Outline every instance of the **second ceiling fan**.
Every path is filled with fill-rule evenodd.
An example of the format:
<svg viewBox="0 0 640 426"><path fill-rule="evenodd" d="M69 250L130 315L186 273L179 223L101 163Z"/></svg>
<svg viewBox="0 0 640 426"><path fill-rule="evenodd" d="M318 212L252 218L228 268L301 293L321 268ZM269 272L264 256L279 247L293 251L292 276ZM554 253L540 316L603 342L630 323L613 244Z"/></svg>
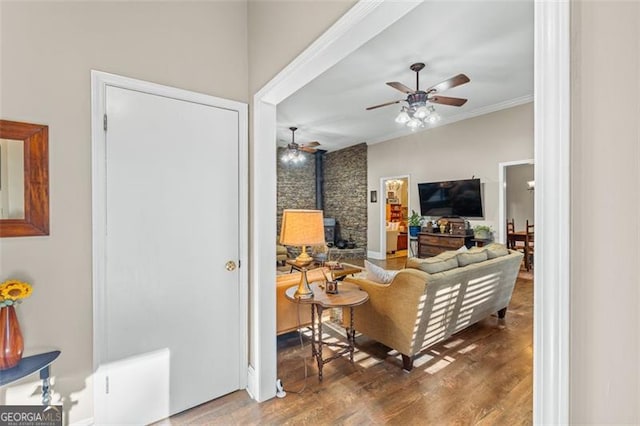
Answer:
<svg viewBox="0 0 640 426"><path fill-rule="evenodd" d="M295 132L297 129L297 127L289 127L292 133L291 142L287 144L287 149L282 158L282 161L286 163L290 162L297 163L301 161L304 161L304 157L300 155L299 156L300 152L314 153L318 150L315 147L320 145L320 143L316 141L305 143L307 144L299 144L295 142Z"/></svg>
<svg viewBox="0 0 640 426"><path fill-rule="evenodd" d="M429 103L440 104L459 107L466 103L468 99L442 96L437 93L456 87L469 82L471 80L464 74L459 74L435 85L425 90L420 90L419 81L419 72L425 67L425 63L414 63L409 68L416 73L416 89L414 90L399 82L387 82L386 84L406 94L406 99L401 99L384 103L366 108L366 110L371 110L390 105L396 104L402 102L407 102L408 106L403 108L396 121L400 123L405 123L410 127L415 128L423 126L423 120L434 113L434 108L426 105Z"/></svg>

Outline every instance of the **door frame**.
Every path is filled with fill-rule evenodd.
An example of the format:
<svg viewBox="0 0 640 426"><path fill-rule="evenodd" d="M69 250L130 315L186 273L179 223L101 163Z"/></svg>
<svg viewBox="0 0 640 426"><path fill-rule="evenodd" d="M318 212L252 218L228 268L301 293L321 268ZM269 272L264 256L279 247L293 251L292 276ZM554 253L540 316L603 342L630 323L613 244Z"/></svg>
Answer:
<svg viewBox="0 0 640 426"><path fill-rule="evenodd" d="M93 368L94 412L101 412L95 408L105 400L99 397L105 386L95 376L104 356L106 324L104 302L105 279L106 211L106 166L105 135L103 118L106 113L106 88L111 86L234 111L238 113L239 195L239 277L240 353L242 357L239 363L239 380L240 388L246 388L246 367L248 363L248 278L249 268L243 266L248 264L248 108L246 104L216 97L99 71L91 70L92 177L92 275L93 297Z"/></svg>
<svg viewBox="0 0 640 426"><path fill-rule="evenodd" d="M507 167L519 165L535 164L534 159L526 159L524 160L518 160L506 162L502 162L498 164L499 172L499 207L498 230L498 234L497 241L506 245L506 223L507 219L506 192L506 171Z"/></svg>
<svg viewBox="0 0 640 426"><path fill-rule="evenodd" d="M408 207L411 207L411 191L409 190L411 182L410 175L396 175L398 176L380 177L379 195L380 207L379 206L380 228L380 237L379 239L380 243L379 260L383 260L387 258L386 247L386 180L403 179L407 179L407 197ZM407 239L408 237L408 227L407 229ZM410 244L409 240L407 240L407 244ZM373 252L369 252L369 254L373 254Z"/></svg>
<svg viewBox="0 0 640 426"><path fill-rule="evenodd" d="M536 183L535 202L537 260L534 289L534 358L533 421L537 424L567 424L569 420L569 333L570 243L569 210L570 190L569 179L570 163L570 1L541 0L534 3L534 57L534 117L535 179ZM252 186L253 214L251 220L253 236L251 275L252 279L252 363L250 370L249 390L259 402L275 396L276 358L275 323L275 277L273 273L273 261L275 257L276 189L276 105L417 6L418 2L371 1L360 0L330 28L256 93L253 99L253 157L266 160L253 163Z"/></svg>

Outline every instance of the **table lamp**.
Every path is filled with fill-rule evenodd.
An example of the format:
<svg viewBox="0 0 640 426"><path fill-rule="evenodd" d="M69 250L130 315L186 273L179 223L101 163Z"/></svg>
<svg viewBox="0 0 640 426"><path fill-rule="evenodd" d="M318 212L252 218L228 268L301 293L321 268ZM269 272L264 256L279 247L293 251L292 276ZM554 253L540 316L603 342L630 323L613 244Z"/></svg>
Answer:
<svg viewBox="0 0 640 426"><path fill-rule="evenodd" d="M313 293L309 285L307 278L307 267L313 260L306 251L306 246L325 244L323 212L319 210L284 209L283 213L280 237L280 241L282 245L299 246L303 249L300 254L295 260L296 264L301 270L301 279L295 297L306 299L313 297Z"/></svg>

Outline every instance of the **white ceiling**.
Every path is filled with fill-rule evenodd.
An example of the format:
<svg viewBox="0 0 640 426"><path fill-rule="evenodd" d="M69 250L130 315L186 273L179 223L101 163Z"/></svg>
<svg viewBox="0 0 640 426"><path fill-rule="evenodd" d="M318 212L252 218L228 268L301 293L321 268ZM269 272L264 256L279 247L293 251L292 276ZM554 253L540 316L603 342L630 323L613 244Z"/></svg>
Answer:
<svg viewBox="0 0 640 426"><path fill-rule="evenodd" d="M460 73L466 74L472 80L464 85L442 92L443 96L468 98L468 102L461 107L432 104L442 118L438 126L528 102L533 99L533 1L426 1L383 32L277 106L278 146L285 146L291 139L290 126L297 126L296 142L320 141L322 149L333 151L364 142L371 144L411 133L410 129L393 121L405 102L369 111L364 108L390 101L404 99L406 95L386 85L387 81L398 81L415 89L415 73L408 68L412 63L423 62L427 65L420 75L420 88L424 89Z"/></svg>

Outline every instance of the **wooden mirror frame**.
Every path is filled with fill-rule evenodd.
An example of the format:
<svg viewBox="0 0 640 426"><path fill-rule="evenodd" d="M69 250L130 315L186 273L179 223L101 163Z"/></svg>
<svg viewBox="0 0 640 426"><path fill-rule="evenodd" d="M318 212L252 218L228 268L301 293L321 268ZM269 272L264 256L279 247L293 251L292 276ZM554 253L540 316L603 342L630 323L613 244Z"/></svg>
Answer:
<svg viewBox="0 0 640 426"><path fill-rule="evenodd" d="M24 219L0 219L0 237L16 237L49 235L49 185L48 162L48 126L4 120L0 120L0 139L22 140L24 144Z"/></svg>

